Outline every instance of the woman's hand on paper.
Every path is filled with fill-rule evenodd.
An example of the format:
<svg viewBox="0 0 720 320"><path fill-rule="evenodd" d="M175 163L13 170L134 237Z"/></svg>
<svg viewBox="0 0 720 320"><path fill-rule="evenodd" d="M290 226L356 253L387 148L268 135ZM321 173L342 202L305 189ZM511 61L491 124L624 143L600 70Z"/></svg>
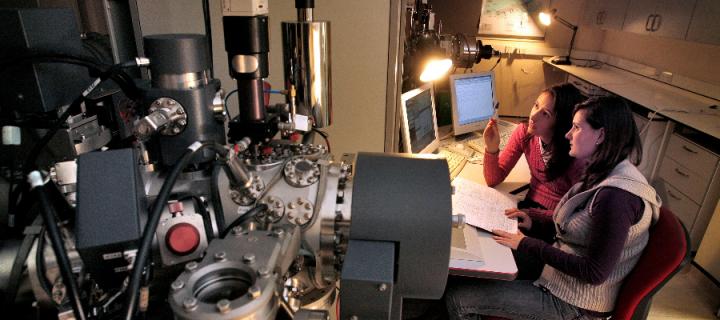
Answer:
<svg viewBox="0 0 720 320"><path fill-rule="evenodd" d="M514 250L516 250L522 240L525 236L519 229L516 234L506 232L501 230L493 230L493 234L492 238L498 243L502 245L506 246Z"/></svg>
<svg viewBox="0 0 720 320"><path fill-rule="evenodd" d="M526 230L530 230L532 225L532 221L527 213L517 208L507 209L506 208L505 213L506 217L510 219L516 219L518 222L518 227Z"/></svg>

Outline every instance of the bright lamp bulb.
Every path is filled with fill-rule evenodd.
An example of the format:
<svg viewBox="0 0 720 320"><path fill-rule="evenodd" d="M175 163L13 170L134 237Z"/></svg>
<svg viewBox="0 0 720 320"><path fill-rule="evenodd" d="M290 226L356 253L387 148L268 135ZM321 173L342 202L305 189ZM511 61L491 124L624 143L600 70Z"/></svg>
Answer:
<svg viewBox="0 0 720 320"><path fill-rule="evenodd" d="M548 26L550 25L552 18L552 17L549 13L545 12L541 12L540 14L539 12L539 20L543 25Z"/></svg>
<svg viewBox="0 0 720 320"><path fill-rule="evenodd" d="M433 81L440 78L446 74L452 66L452 60L448 58L442 59L433 59L427 62L420 76L420 81L425 82Z"/></svg>

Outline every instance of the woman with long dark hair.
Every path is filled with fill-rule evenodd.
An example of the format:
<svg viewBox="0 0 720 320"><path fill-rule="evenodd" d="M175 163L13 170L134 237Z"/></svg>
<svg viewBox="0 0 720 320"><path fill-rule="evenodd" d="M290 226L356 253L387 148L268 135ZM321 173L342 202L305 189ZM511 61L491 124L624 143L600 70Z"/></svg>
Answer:
<svg viewBox="0 0 720 320"><path fill-rule="evenodd" d="M623 99L612 97L592 98L575 107L572 125L566 136L570 143L570 155L587 164L582 180L571 188L559 203L551 217L541 216L530 217L524 211L510 210L506 213L509 217L518 219L521 232L514 234L496 230L494 240L515 250L517 254L541 260L544 264L541 275L535 280L496 281L492 280L465 281L449 285L445 300L452 319L475 319L479 314L521 319L587 319L608 317L612 313L619 290L625 278L635 265L647 243L649 226L657 219L661 202L655 191L636 167L641 157L641 146L638 131L629 108Z"/></svg>
<svg viewBox="0 0 720 320"><path fill-rule="evenodd" d="M484 174L487 184L492 187L502 182L517 163L520 157L524 154L529 166L531 175L530 186L526 199L518 204L518 208L527 208L554 209L560 199L579 178L582 169L569 154L569 142L563 137L570 127L573 107L585 98L571 83L553 86L541 92L531 110L528 122L520 124L511 135L505 148L500 153L499 146L499 135L496 122L492 119L483 133L486 146L484 161Z"/></svg>

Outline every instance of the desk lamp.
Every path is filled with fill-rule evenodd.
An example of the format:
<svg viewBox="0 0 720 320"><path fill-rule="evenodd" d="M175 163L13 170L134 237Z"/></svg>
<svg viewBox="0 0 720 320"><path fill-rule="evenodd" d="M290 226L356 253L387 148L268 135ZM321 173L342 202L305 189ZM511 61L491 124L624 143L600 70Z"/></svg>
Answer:
<svg viewBox="0 0 720 320"><path fill-rule="evenodd" d="M572 30L572 36L568 53L568 55L551 60L552 63L558 65L570 65L571 63L570 58L571 52L573 48L575 36L579 26L574 25L570 23L566 20L556 15L558 9L553 9L548 12L546 11L539 13L539 19L542 24L546 26L550 25L553 18L559 22L564 26Z"/></svg>

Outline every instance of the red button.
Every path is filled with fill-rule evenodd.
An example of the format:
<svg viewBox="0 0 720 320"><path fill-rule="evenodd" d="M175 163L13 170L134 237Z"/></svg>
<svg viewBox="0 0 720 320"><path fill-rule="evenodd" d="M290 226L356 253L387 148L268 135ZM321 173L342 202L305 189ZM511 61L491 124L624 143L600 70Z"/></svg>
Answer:
<svg viewBox="0 0 720 320"><path fill-rule="evenodd" d="M170 228L166 234L165 241L167 246L170 251L178 255L186 255L192 253L199 246L200 240L200 235L197 229L192 225L188 223L178 223Z"/></svg>

